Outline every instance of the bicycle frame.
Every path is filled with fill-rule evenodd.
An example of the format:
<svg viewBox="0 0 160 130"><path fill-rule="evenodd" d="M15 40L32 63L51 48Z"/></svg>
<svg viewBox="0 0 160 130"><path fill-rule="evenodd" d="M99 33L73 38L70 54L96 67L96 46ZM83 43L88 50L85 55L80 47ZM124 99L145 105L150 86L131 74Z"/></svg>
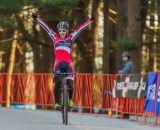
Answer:
<svg viewBox="0 0 160 130"><path fill-rule="evenodd" d="M66 81L66 77L62 77L62 81L61 92L61 98L62 112L62 116L63 124L67 125L68 123L68 110L69 96L68 87Z"/></svg>
<svg viewBox="0 0 160 130"><path fill-rule="evenodd" d="M67 85L66 80L67 75L72 74L70 73L58 73L61 77L62 84L59 90L60 90L61 102L62 118L63 124L67 125L68 123L68 117L69 103L69 89Z"/></svg>
<svg viewBox="0 0 160 130"><path fill-rule="evenodd" d="M61 75L61 79L62 83L61 86L59 90L61 91L59 92L61 97L61 102L60 105L61 103L62 118L63 124L67 125L68 123L68 116L69 102L69 92L68 87L66 81L66 76L69 74L67 73L59 73L60 77Z"/></svg>

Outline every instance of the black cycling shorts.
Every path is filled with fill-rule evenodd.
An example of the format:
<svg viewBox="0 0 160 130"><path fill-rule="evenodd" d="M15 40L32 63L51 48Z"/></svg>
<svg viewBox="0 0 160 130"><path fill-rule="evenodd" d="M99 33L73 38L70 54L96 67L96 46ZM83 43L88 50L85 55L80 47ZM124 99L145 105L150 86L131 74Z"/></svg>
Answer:
<svg viewBox="0 0 160 130"><path fill-rule="evenodd" d="M69 73L71 74L67 74L67 75L66 79L70 79L73 80L73 76L74 72L72 63L70 62L56 62L54 66L55 79L57 82L61 81L61 78L59 74L62 73L66 72L64 73Z"/></svg>

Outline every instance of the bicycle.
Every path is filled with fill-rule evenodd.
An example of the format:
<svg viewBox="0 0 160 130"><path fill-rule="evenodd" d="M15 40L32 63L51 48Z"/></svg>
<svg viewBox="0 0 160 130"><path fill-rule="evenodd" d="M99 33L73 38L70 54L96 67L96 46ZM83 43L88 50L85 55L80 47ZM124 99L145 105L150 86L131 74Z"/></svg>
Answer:
<svg viewBox="0 0 160 130"><path fill-rule="evenodd" d="M59 73L57 74L61 76L61 78L62 84L59 90L60 90L60 94L59 92L61 99L60 100L61 104L60 102L61 108L60 110L62 111L62 118L63 124L67 125L68 123L68 117L69 103L69 89L66 82L66 76L71 73Z"/></svg>

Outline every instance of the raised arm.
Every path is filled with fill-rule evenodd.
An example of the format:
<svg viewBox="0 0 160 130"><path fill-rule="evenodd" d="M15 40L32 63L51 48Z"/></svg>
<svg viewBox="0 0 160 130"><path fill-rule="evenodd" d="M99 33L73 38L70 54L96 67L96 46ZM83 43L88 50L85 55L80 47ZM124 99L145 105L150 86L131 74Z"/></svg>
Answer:
<svg viewBox="0 0 160 130"><path fill-rule="evenodd" d="M72 40L75 40L81 32L89 26L93 21L94 20L89 19L89 20L81 25L72 33L71 32L72 38Z"/></svg>
<svg viewBox="0 0 160 130"><path fill-rule="evenodd" d="M36 20L46 31L52 39L53 41L55 38L55 34L56 34L44 21L35 14L33 12L32 16L35 20L36 18Z"/></svg>
<svg viewBox="0 0 160 130"><path fill-rule="evenodd" d="M91 15L93 16L86 22L81 25L72 33L71 32L72 38L72 40L75 40L79 34L93 22L95 18L95 15Z"/></svg>

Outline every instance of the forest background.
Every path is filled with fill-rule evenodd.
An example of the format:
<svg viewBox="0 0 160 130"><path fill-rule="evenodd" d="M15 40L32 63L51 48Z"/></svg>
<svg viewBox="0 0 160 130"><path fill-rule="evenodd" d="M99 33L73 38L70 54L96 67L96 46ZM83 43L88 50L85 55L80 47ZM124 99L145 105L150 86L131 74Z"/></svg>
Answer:
<svg viewBox="0 0 160 130"><path fill-rule="evenodd" d="M56 26L59 21L68 21L70 25L70 31L72 32L78 26L89 19L94 14L96 14L96 19L93 24L83 31L75 41L72 54L75 70L78 73L116 73L121 67L122 60L121 55L122 51L127 50L131 55L134 66L134 73L157 71L160 69L160 50L158 49L160 45L160 21L159 19L160 15L159 10L160 4L160 0L0 0L0 72L5 73L10 70L16 73L51 73L55 55L54 54L53 45L52 41L46 32L31 18L31 11L37 12L37 13L53 30L57 31Z"/></svg>

